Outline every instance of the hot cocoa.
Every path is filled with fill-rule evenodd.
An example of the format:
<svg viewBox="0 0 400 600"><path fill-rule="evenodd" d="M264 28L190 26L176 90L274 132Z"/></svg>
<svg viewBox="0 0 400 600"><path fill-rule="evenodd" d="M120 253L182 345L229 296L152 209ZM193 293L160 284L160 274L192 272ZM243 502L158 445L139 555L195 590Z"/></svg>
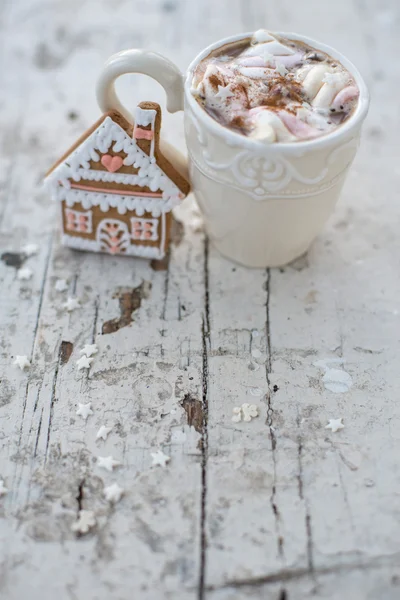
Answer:
<svg viewBox="0 0 400 600"><path fill-rule="evenodd" d="M192 93L210 116L223 125L246 136L267 143L292 142L312 139L332 132L351 116L356 107L359 91L352 76L338 60L302 42L288 39L264 30L259 30L251 37L220 47L200 62L195 71L192 83Z"/></svg>

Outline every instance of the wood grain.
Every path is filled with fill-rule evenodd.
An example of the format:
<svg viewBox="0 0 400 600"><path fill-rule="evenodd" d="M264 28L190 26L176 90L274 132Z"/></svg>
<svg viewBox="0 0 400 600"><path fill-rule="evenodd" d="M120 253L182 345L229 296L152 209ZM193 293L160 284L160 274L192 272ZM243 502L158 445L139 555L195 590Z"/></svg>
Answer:
<svg viewBox="0 0 400 600"><path fill-rule="evenodd" d="M300 11L288 0L275 3L253 0L187 2L171 0L101 2L8 0L0 4L0 23L3 63L0 97L0 250L1 304L0 475L10 492L1 498L0 595L7 600L102 599L240 600L246 598L281 600L347 600L398 599L400 586L398 497L400 492L398 378L400 288L397 179L399 161L397 96L399 87L398 38L399 9L395 0L339 0L328 16L318 0L303 0ZM335 214L307 257L283 269L250 271L222 259L192 223L195 208L191 197L175 212L181 227L162 270L150 262L72 252L59 246L56 209L40 186L43 173L99 116L93 88L102 63L112 53L128 47L147 47L165 54L184 69L194 55L217 38L262 27L302 32L337 47L360 67L374 95L362 145ZM335 394L324 388L317 360L339 358L354 382L347 394ZM165 103L161 89L145 77L125 77L118 90L133 106L142 99ZM185 149L181 114L164 118L163 134L180 149ZM88 535L77 537L70 529L81 508L96 512L97 525ZM261 416L249 423L232 423L232 408L245 402L257 403ZM88 342L100 347L89 372L76 370L79 351ZM125 489L123 499L114 508L104 500L103 487L115 481ZM111 474L96 467L96 457L111 455L123 464ZM151 466L151 453L160 448L172 458L166 469ZM16 354L28 354L33 368L23 373L11 365ZM91 402L94 413L86 422L76 415L77 402ZM81 308L69 314L61 307L68 294L80 298ZM35 272L30 282L16 279L16 265L23 263ZM335 434L325 429L328 419L342 417L346 428ZM20 251L26 242L39 244L39 254L26 259ZM121 305L121 290L134 300L129 318ZM102 423L113 428L106 442L95 438ZM69 293L58 293L53 286L58 278L68 279ZM105 336L104 325L117 322Z"/></svg>

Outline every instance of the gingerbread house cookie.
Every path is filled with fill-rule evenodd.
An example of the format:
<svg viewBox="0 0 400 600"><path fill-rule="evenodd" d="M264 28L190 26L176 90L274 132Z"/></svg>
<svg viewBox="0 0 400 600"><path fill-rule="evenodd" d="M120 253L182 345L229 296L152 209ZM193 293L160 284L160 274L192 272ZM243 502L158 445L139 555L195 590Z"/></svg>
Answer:
<svg viewBox="0 0 400 600"><path fill-rule="evenodd" d="M60 205L62 218L62 244L75 249L129 255L157 259L163 258L167 249L173 209L189 192L189 183L159 151L159 137L161 122L161 110L158 104L151 102L143 102L136 108L134 128L119 112L112 111L103 115L52 168L46 176L46 182L50 189L52 196Z"/></svg>

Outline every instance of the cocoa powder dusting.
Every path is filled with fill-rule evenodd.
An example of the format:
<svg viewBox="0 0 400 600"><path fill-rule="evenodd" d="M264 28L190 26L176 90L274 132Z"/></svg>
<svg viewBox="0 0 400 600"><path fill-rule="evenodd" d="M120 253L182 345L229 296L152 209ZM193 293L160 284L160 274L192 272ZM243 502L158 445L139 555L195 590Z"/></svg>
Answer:
<svg viewBox="0 0 400 600"><path fill-rule="evenodd" d="M243 117L241 116L235 116L230 122L230 126L233 128L241 130L244 130L245 128L245 121Z"/></svg>
<svg viewBox="0 0 400 600"><path fill-rule="evenodd" d="M232 84L231 88L233 92L239 92L244 98L244 102L243 104L244 108L249 109L251 108L250 103L248 96L248 92L247 88L244 84L240 83L238 83L233 85Z"/></svg>
<svg viewBox="0 0 400 600"><path fill-rule="evenodd" d="M354 98L338 107L334 106L328 116L313 105L313 96L302 82L303 76L307 76L308 70L304 71L303 66L313 69L316 65L326 63L328 72L347 72L337 60L299 40L294 41L266 31L268 41L264 42L262 37L255 35L235 42L231 42L213 51L198 64L194 76L194 82L205 81L210 85L203 86L204 95L196 94L196 99L209 115L220 124L246 136L258 135L263 139L264 119L259 120L259 116L269 112L275 115L271 120L271 127L275 129L279 128L277 117L282 119L283 126L276 134L276 142L292 140L294 135L300 142L307 135L314 137L328 133L351 115L356 104L357 93L353 91ZM280 54L277 49L275 54L276 42L294 50L293 55ZM267 61L264 48L270 48L275 61ZM356 85L348 72L347 87ZM311 120L312 113L318 113L318 119ZM218 94L218 86L228 89ZM208 64L213 67L206 76ZM304 123L311 124L308 128L304 127ZM293 130L288 125L293 124Z"/></svg>
<svg viewBox="0 0 400 600"><path fill-rule="evenodd" d="M213 74L208 78L209 82L214 89L218 89L218 85L223 85L223 82L217 75Z"/></svg>
<svg viewBox="0 0 400 600"><path fill-rule="evenodd" d="M289 111L288 101L297 102L301 104L304 100L300 83L294 80L286 79L281 76L273 79L270 83L269 88L265 96L260 100L260 106L266 106L272 109L279 108L279 109L284 108Z"/></svg>

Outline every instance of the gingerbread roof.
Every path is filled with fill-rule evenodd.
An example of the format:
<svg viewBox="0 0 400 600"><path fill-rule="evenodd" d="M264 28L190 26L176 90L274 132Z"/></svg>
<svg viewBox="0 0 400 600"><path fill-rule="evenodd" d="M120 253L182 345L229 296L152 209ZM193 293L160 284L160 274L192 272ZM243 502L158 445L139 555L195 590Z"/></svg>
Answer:
<svg viewBox="0 0 400 600"><path fill-rule="evenodd" d="M165 200L180 199L189 193L190 187L187 181L159 150L159 134L161 123L161 110L158 104L150 102L142 102L137 108L135 129L118 111L111 111L103 115L53 166L46 175L47 183L65 188L64 193L79 182L80 186L84 185L91 190L103 193L108 191L121 194L133 193L162 196Z"/></svg>

